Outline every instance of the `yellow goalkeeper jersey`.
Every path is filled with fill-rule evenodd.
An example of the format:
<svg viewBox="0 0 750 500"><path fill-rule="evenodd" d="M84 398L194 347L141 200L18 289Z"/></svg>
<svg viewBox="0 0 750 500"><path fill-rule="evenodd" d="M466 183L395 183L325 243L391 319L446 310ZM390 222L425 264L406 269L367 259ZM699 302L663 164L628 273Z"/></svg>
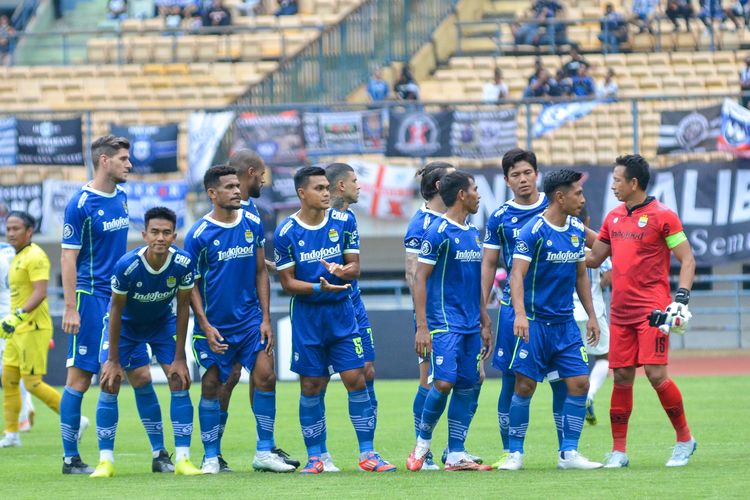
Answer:
<svg viewBox="0 0 750 500"><path fill-rule="evenodd" d="M49 282L50 274L50 263L47 255L38 245L31 243L17 253L11 262L8 279L11 296L11 312L24 305L32 295L33 291L32 282L45 280ZM28 319L16 327L16 334L37 330L52 330L52 323L47 298L45 298L33 311L29 312Z"/></svg>

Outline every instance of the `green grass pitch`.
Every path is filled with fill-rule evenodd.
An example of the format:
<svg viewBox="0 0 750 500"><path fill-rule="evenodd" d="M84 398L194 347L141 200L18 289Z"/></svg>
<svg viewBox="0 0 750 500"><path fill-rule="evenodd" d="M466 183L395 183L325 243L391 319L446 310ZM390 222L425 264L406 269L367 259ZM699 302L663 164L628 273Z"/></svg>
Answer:
<svg viewBox="0 0 750 500"><path fill-rule="evenodd" d="M525 470L518 472L431 472L411 473L405 470L405 460L414 444L411 407L416 381L384 381L375 383L380 404L376 448L400 468L396 473L377 475L356 470L356 438L347 416L345 391L340 383L332 383L327 396L329 448L342 473L317 476L279 475L249 471L254 449L254 420L249 409L246 384L236 387L222 451L236 473L206 477L177 477L150 473L150 448L136 412L132 390L124 386L120 398L120 419L116 443L116 477L109 479L61 476L61 449L57 416L37 402L37 423L31 433L22 435L22 448L0 450L0 482L3 499L111 498L345 498L637 498L750 498L750 482L747 470L750 440L750 377L683 377L677 379L685 399L689 422L700 446L687 468L671 469L664 467L675 436L654 392L644 378L637 378L634 411L630 427L629 454L632 467L622 470L556 471L556 441L551 413L551 395L547 385L540 385L532 404L531 422L526 443ZM485 382L477 415L468 435L467 449L493 462L501 451L495 411L500 381L491 378ZM297 417L298 385L289 383L278 384L277 443L301 461L304 457L304 448ZM598 395L596 407L600 425L584 427L580 451L591 459L602 459L610 445L608 412L611 378ZM98 459L94 423L98 389L93 389L84 397L84 411L92 424L80 448L84 459L94 466ZM444 415L435 433L434 446L438 457L445 443L447 433ZM192 450L193 460L198 465L202 455L196 408ZM163 416L168 420L169 402L167 387L158 387ZM166 445L172 447L171 425L165 423ZM191 390L193 402L196 407L200 388L196 383Z"/></svg>

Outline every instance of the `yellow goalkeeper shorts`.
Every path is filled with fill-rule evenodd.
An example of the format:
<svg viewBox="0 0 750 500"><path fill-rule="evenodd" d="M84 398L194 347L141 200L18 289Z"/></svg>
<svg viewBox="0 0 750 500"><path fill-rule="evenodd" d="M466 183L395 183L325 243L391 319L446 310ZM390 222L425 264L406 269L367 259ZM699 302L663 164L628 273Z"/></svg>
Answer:
<svg viewBox="0 0 750 500"><path fill-rule="evenodd" d="M14 335L6 341L5 349L3 353L2 362L4 366L19 367L21 375L42 375L46 374L47 368L47 363L50 341L52 337L52 330L36 330Z"/></svg>

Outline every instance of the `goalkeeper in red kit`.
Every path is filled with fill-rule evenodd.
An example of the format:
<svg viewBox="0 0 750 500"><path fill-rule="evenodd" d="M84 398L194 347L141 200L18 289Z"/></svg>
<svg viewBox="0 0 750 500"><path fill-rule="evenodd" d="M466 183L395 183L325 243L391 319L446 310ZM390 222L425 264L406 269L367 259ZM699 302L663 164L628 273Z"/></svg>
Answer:
<svg viewBox="0 0 750 500"><path fill-rule="evenodd" d="M688 305L695 269L694 256L677 214L645 192L650 176L648 162L639 155L626 155L617 158L614 165L612 191L622 204L612 210L604 219L598 238L586 259L588 267L598 267L611 254L613 264L609 364L614 373L614 387L611 400L610 417L614 448L606 459L605 468L627 467L629 462L626 452L628 422L633 406L633 385L637 366L642 366L676 432L677 442L666 465L672 467L686 465L696 446L685 417L682 395L667 370L670 333L684 333L691 316ZM673 301L670 295L669 272L672 252L680 264L679 285ZM650 314L657 309L664 311L659 321L649 321Z"/></svg>

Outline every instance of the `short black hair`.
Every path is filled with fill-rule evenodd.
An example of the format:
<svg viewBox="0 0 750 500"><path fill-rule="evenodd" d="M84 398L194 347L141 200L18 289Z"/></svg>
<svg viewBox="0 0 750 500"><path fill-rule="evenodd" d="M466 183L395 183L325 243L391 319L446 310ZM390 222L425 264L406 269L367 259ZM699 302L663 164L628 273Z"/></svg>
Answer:
<svg viewBox="0 0 750 500"><path fill-rule="evenodd" d="M345 176L348 172L354 172L354 169L349 165L345 163L336 162L328 165L325 169L325 174L330 184L333 185Z"/></svg>
<svg viewBox="0 0 750 500"><path fill-rule="evenodd" d="M549 173L544 176L543 186L546 197L551 201L554 193L562 188L566 191L576 182L578 182L584 175L580 172L569 169L561 169Z"/></svg>
<svg viewBox="0 0 750 500"><path fill-rule="evenodd" d="M110 158L115 156L120 149L130 149L130 143L128 139L124 137L120 137L112 135L106 135L95 140L91 145L91 153L93 165L97 169L99 162L99 158L101 155L105 155Z"/></svg>
<svg viewBox="0 0 750 500"><path fill-rule="evenodd" d="M159 219L166 220L172 223L174 229L176 226L177 218L175 212L168 208L161 206L153 207L146 211L144 215L144 227L148 228L149 222L153 219Z"/></svg>
<svg viewBox="0 0 750 500"><path fill-rule="evenodd" d="M244 176L249 168L256 170L259 170L266 167L262 158L258 154L251 150L247 149L241 149L234 153L229 159L227 164L236 169L238 176Z"/></svg>
<svg viewBox="0 0 750 500"><path fill-rule="evenodd" d="M455 171L444 176L441 182L440 189L440 195L447 207L453 206L456 202L459 191L463 190L466 191L468 190L474 177L469 173L462 171Z"/></svg>
<svg viewBox="0 0 750 500"><path fill-rule="evenodd" d="M436 161L429 163L417 172L416 176L421 176L420 189L420 193L425 201L429 201L439 193L437 183L447 174L448 170L454 168L452 164L442 161Z"/></svg>
<svg viewBox="0 0 750 500"><path fill-rule="evenodd" d="M623 166L625 171L625 178L629 181L634 178L637 179L639 187L644 191L647 189L650 179L650 168L648 163L643 156L636 154L632 154L630 155L623 155L616 158L615 162L615 166Z"/></svg>
<svg viewBox="0 0 750 500"><path fill-rule="evenodd" d="M228 165L222 165L216 165L209 168L204 175L204 179L203 181L205 190L216 187L219 183L220 177L228 175L236 175L237 173L236 169Z"/></svg>
<svg viewBox="0 0 750 500"><path fill-rule="evenodd" d="M13 210L8 213L6 217L6 222L9 217L15 217L20 219L23 223L24 227L27 229L32 228L32 229L36 227L36 219L28 213L23 211Z"/></svg>
<svg viewBox="0 0 750 500"><path fill-rule="evenodd" d="M503 155L502 162L502 167L505 178L507 177L511 168L518 162L525 161L529 163L535 171L538 171L537 160L536 156L534 152L525 150L519 148L515 148L508 151Z"/></svg>
<svg viewBox="0 0 750 500"><path fill-rule="evenodd" d="M322 167L316 166L306 166L298 169L294 176L294 181L295 191L301 188L305 188L309 182L309 178L315 176L326 176L326 171Z"/></svg>

